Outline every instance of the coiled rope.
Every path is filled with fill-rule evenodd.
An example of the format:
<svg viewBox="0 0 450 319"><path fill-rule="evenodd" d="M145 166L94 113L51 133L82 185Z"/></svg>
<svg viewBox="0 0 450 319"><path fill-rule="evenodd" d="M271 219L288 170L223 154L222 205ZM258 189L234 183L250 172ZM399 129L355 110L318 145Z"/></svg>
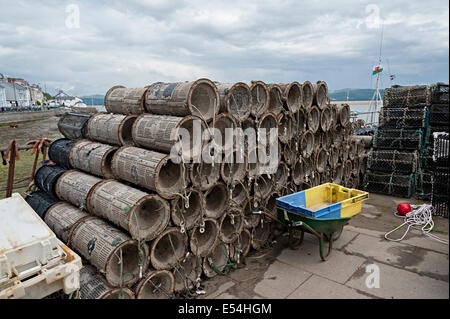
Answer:
<svg viewBox="0 0 450 319"><path fill-rule="evenodd" d="M411 228L421 230L424 235L429 237L440 242L448 245L449 241L431 234L431 232L434 227L434 222L432 218L433 213L434 209L431 205L427 204L423 204L421 205L411 205L412 211L406 214L404 217L404 223L403 223L394 229L385 234L385 238L390 241L399 241L403 240ZM389 238L388 236L395 231L403 227L403 226L407 226L407 228L403 235L400 238L396 239ZM395 216L400 217L404 216L399 215L395 212Z"/></svg>

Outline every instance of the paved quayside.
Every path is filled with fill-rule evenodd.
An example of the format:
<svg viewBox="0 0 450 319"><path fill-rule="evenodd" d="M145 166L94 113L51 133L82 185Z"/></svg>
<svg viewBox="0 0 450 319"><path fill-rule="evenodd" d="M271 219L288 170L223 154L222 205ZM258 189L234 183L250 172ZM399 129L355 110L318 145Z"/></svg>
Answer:
<svg viewBox="0 0 450 319"><path fill-rule="evenodd" d="M332 254L327 262L322 262L319 257L317 238L305 233L305 240L298 250L285 249L286 236L279 238L273 249L266 254L249 256L245 266L232 272L225 276L217 276L205 283L206 295L201 298L329 298L333 299L380 298L449 298L449 246L426 237L417 230L412 230L402 242L389 242L384 237L385 233L403 222L391 214L397 203L405 201L415 204L415 200L407 200L375 194L371 194L371 199L364 204L362 213L356 217L346 226L340 239L336 242ZM433 234L448 240L448 219L435 218L437 231ZM374 275L374 267L379 270L379 287L368 288L376 282L370 280Z"/></svg>

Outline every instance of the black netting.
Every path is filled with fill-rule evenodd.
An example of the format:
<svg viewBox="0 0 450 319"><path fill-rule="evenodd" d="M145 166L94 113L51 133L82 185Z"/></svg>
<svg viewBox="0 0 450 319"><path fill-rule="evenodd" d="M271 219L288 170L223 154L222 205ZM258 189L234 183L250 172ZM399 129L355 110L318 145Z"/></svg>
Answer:
<svg viewBox="0 0 450 319"><path fill-rule="evenodd" d="M410 174L416 172L417 169L419 156L417 151L410 152L406 152L394 150L373 150L368 153L367 168L375 171L390 172L406 174Z"/></svg>
<svg viewBox="0 0 450 319"><path fill-rule="evenodd" d="M419 129L391 129L379 128L375 134L374 143L374 148L386 149L409 150L420 150L422 146L422 142L423 130Z"/></svg>
<svg viewBox="0 0 450 319"><path fill-rule="evenodd" d="M447 130L448 132L449 118L449 105L447 104L434 104L430 106L429 117L429 121L430 125L441 126L447 126Z"/></svg>
<svg viewBox="0 0 450 319"><path fill-rule="evenodd" d="M380 113L379 126L386 128L404 128L408 127L419 128L425 128L426 124L426 109L397 108L391 108L383 107Z"/></svg>
<svg viewBox="0 0 450 319"><path fill-rule="evenodd" d="M407 86L400 86L396 85L386 89L384 93L384 107L397 107L402 108L406 107L411 108L418 108L426 106L430 103L431 99L431 92L430 87L425 85Z"/></svg>
<svg viewBox="0 0 450 319"><path fill-rule="evenodd" d="M388 174L379 172L367 171L364 177L364 188L369 192L380 193L384 194L397 196L402 197L410 197L414 194L415 182L415 177L413 174L409 175L404 175Z"/></svg>

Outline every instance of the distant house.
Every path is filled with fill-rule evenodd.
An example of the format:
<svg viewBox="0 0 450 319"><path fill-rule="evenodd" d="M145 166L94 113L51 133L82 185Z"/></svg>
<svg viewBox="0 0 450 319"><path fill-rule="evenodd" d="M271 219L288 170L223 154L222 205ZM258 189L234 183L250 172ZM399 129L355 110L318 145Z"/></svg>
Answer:
<svg viewBox="0 0 450 319"><path fill-rule="evenodd" d="M0 83L0 108L5 108L7 107L6 96L6 90L4 86Z"/></svg>
<svg viewBox="0 0 450 319"><path fill-rule="evenodd" d="M44 97L43 93L41 89L38 85L34 84L33 84L28 88L30 89L31 97L31 101L33 105L39 105L37 104L43 105L44 103ZM37 103L38 102L40 103Z"/></svg>
<svg viewBox="0 0 450 319"><path fill-rule="evenodd" d="M30 106L30 99L31 99L29 90L25 87L17 83L12 82L2 83L5 87L5 89L7 106L24 107Z"/></svg>

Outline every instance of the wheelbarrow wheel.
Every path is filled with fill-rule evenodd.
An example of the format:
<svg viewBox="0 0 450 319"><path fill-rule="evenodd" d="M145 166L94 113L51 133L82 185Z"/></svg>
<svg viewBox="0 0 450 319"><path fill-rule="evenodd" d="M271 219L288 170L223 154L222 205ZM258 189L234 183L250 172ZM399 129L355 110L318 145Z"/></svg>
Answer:
<svg viewBox="0 0 450 319"><path fill-rule="evenodd" d="M332 250L333 242L335 240L327 240L328 244L328 249L326 253L326 255L324 251L324 242L325 242L324 238L326 238L325 234L322 234L321 239L320 237L319 242L320 256L323 261L326 261L328 258ZM333 238L334 233L332 233L330 237Z"/></svg>
<svg viewBox="0 0 450 319"><path fill-rule="evenodd" d="M300 230L298 230L300 233L300 238L294 238L295 230L294 228L289 228L289 239L288 244L290 249L295 250L296 250L300 247L303 242L304 236L304 231Z"/></svg>
<svg viewBox="0 0 450 319"><path fill-rule="evenodd" d="M337 241L340 237L343 231L344 226L341 226L337 231L331 234L331 237L333 241ZM324 234L326 239L328 240L326 241L330 241L330 236L325 234Z"/></svg>

